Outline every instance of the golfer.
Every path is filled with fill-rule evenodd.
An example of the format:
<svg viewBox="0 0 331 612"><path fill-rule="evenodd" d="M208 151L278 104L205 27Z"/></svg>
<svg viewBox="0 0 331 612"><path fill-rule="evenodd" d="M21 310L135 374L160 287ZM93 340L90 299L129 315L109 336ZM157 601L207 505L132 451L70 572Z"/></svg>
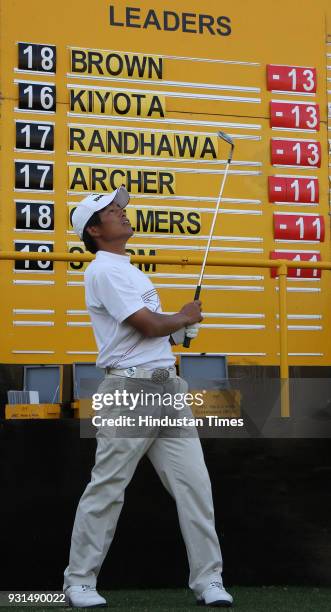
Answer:
<svg viewBox="0 0 331 612"><path fill-rule="evenodd" d="M90 480L79 502L72 534L69 563L64 573L64 589L67 602L74 607L106 607L108 602L96 592L97 577L114 536L118 519L123 505L125 490L142 456L146 453L165 487L175 499L181 529L187 552L190 570L189 585L200 604L229 607L233 600L222 584L222 557L214 522L214 512L210 481L196 428L188 425L161 427L152 422L137 433L135 429L122 432L115 428L98 427L96 457ZM130 199L127 191L123 186L108 194L93 194L86 197L78 204L72 216L73 228L90 252L96 253L96 258L85 270L85 297L98 349L97 366L105 370L105 377L98 389L100 395L121 392L162 395L183 395L189 390L186 381L176 375L175 360L169 340L176 344L182 343L185 335L192 338L196 337L201 317L201 303L197 301L186 304L174 315L163 315L157 292L148 277L131 263L125 249L127 241L134 233L124 210ZM118 406L103 406L99 413L104 417L131 416L135 414L164 415L162 406L145 406L142 400L134 411L125 404ZM189 406L184 405L181 411L171 409L179 416L193 417Z"/></svg>

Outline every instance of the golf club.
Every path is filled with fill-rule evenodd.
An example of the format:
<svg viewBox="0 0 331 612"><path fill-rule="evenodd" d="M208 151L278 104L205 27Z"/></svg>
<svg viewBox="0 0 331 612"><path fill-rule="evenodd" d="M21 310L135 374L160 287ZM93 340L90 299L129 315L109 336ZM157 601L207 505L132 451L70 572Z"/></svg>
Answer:
<svg viewBox="0 0 331 612"><path fill-rule="evenodd" d="M234 145L232 138L228 135L221 131L217 132L218 137L225 141L231 146L230 153L227 162L218 198L212 222L210 232L202 265L200 275L197 286L195 291L194 300L198 300L200 295L203 277L207 259L210 247L215 225L219 209L220 204L222 197L225 183L230 165L232 160ZM183 347L188 348L190 347L190 337L185 336L183 344Z"/></svg>

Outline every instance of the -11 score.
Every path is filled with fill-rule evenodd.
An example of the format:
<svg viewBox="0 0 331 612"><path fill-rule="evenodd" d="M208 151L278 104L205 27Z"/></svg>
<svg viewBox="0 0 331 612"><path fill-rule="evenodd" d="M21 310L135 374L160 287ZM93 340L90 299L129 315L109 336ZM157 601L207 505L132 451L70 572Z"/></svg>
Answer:
<svg viewBox="0 0 331 612"><path fill-rule="evenodd" d="M270 202L278 202L309 203L314 204L319 202L319 182L317 177L300 177L278 175L268 177L268 193Z"/></svg>

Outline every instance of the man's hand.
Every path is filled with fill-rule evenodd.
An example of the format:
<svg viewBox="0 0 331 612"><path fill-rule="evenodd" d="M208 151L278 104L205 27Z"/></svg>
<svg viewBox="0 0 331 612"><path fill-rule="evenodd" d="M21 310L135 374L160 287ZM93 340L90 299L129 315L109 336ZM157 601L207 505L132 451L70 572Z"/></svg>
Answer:
<svg viewBox="0 0 331 612"><path fill-rule="evenodd" d="M201 312L201 307L202 303L200 300L196 300L185 305L181 308L180 313L186 315L187 319L186 327L202 321L203 319Z"/></svg>

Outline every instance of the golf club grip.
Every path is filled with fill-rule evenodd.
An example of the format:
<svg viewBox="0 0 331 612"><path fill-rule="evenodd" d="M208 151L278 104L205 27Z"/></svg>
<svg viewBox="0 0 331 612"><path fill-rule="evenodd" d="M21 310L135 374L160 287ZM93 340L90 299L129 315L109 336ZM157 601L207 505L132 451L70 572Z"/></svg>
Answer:
<svg viewBox="0 0 331 612"><path fill-rule="evenodd" d="M194 301L199 300L200 295L201 291L201 285L197 285L196 290L195 289Z"/></svg>
<svg viewBox="0 0 331 612"><path fill-rule="evenodd" d="M197 285L195 292L194 299L194 301L199 299L199 298L201 291L201 285ZM183 347L185 348L189 348L191 339L185 335L185 337L183 343Z"/></svg>

